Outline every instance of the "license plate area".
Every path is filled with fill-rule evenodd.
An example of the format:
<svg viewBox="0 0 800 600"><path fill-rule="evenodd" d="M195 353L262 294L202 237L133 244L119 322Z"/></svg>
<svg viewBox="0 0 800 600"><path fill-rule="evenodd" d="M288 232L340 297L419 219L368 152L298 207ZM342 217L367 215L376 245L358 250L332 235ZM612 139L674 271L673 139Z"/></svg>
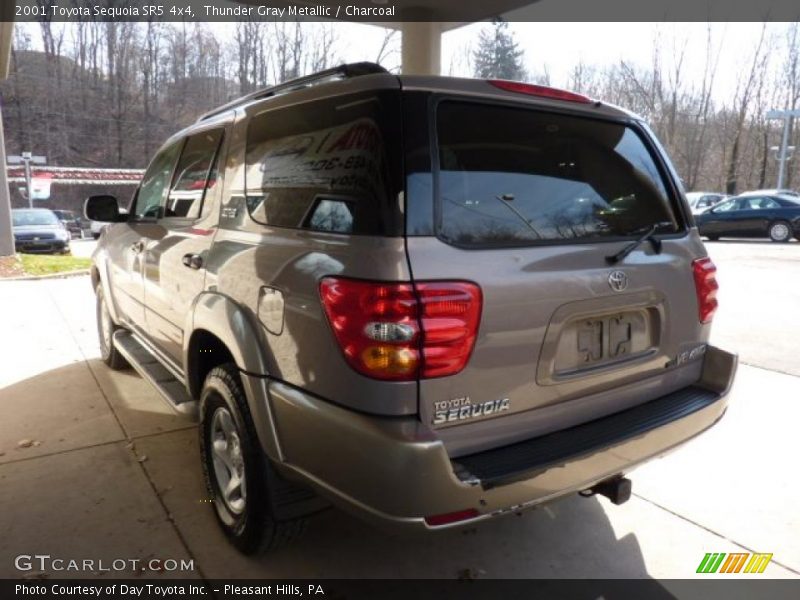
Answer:
<svg viewBox="0 0 800 600"><path fill-rule="evenodd" d="M655 348L655 341L652 334L652 316L648 310L618 312L608 315L599 315L568 322L560 337L553 376L558 377L570 376L581 372L628 361L651 351Z"/></svg>
<svg viewBox="0 0 800 600"><path fill-rule="evenodd" d="M595 306L593 311L591 304L578 303L561 307L554 315L549 324L537 373L537 382L541 385L555 384L573 379L618 369L650 359L657 353L661 343L663 316L663 304L658 297L648 295L638 298L628 298L625 306Z"/></svg>

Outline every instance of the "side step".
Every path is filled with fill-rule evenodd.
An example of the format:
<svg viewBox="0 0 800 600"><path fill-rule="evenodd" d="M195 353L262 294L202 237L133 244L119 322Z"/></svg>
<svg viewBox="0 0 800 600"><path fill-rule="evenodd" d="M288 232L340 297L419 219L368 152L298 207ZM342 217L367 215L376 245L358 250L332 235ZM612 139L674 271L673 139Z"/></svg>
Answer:
<svg viewBox="0 0 800 600"><path fill-rule="evenodd" d="M198 403L190 397L183 382L176 378L174 374L161 363L147 347L138 340L135 334L126 330L118 330L114 333L113 340L114 345L136 371L155 388L170 407L177 412L190 417L195 420L198 418Z"/></svg>

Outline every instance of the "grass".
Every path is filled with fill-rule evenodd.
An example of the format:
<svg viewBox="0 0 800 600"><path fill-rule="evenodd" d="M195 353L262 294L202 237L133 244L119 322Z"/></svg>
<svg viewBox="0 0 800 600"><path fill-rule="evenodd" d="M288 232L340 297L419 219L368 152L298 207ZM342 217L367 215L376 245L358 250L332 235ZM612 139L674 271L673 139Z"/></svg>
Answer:
<svg viewBox="0 0 800 600"><path fill-rule="evenodd" d="M45 275L62 273L84 269L88 269L91 264L91 259L76 257L68 255L42 255L20 254L22 268L26 275Z"/></svg>

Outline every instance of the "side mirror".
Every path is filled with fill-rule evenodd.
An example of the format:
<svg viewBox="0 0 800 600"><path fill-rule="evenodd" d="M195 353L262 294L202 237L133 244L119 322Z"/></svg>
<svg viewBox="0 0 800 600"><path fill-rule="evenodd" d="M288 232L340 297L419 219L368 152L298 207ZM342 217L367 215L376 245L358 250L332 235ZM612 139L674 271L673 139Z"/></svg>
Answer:
<svg viewBox="0 0 800 600"><path fill-rule="evenodd" d="M120 221L121 214L116 197L105 194L100 195L94 195L87 198L84 204L84 215L86 219L93 221L114 223Z"/></svg>

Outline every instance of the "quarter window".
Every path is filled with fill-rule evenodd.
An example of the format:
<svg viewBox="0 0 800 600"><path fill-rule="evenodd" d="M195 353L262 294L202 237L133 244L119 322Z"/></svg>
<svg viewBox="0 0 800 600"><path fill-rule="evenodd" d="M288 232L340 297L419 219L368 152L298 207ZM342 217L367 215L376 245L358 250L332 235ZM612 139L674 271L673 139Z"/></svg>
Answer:
<svg viewBox="0 0 800 600"><path fill-rule="evenodd" d="M262 224L281 227L311 229L325 232L381 235L401 235L404 220L398 203L402 182L399 96L395 90L317 100L312 103L272 110L253 117L248 128L246 163L246 204L253 219Z"/></svg>

